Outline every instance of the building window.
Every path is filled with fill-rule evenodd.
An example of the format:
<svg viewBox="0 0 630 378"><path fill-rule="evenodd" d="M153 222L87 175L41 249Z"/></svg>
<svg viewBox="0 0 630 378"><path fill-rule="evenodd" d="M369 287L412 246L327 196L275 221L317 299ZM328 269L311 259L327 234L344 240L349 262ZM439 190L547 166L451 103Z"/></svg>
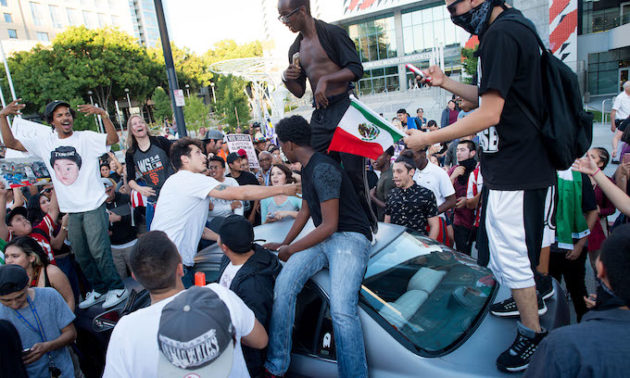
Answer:
<svg viewBox="0 0 630 378"><path fill-rule="evenodd" d="M31 15L33 19L34 25L39 26L43 25L42 24L42 16L41 7L38 3L30 2L30 5Z"/></svg>
<svg viewBox="0 0 630 378"><path fill-rule="evenodd" d="M602 1L600 2L586 1L581 2L582 10L582 20L580 34L585 34L606 31L626 23L630 22L630 9L625 9L630 7L620 5L620 1Z"/></svg>
<svg viewBox="0 0 630 378"><path fill-rule="evenodd" d="M622 48L599 53L593 53L588 55L588 90L591 95L614 95L619 93L622 83L620 72L622 68L630 67L630 47Z"/></svg>
<svg viewBox="0 0 630 378"><path fill-rule="evenodd" d="M37 39L42 42L50 42L48 33L44 32L37 32Z"/></svg>
<svg viewBox="0 0 630 378"><path fill-rule="evenodd" d="M397 51L394 22L394 17L386 17L384 18L368 20L362 23L349 25L347 28L349 36L354 42L359 53L362 62L380 60L395 57L397 56Z"/></svg>
<svg viewBox="0 0 630 378"><path fill-rule="evenodd" d="M442 43L446 47L459 45L461 42L459 38L460 34L455 25L451 22L450 17L444 5L437 6L413 11L402 14L403 39L405 55L427 52Z"/></svg>
<svg viewBox="0 0 630 378"><path fill-rule="evenodd" d="M82 11L83 18L83 22L86 27L91 28L95 26L95 24L93 18L93 14L87 11Z"/></svg>
<svg viewBox="0 0 630 378"><path fill-rule="evenodd" d="M18 32L14 29L8 29L8 34L9 38L13 39L17 39L18 38L17 33Z"/></svg>
<svg viewBox="0 0 630 378"><path fill-rule="evenodd" d="M358 83L358 90L361 95L376 94L385 92L398 91L400 87L398 72L398 66L392 66L390 67L381 68L369 70L365 70L362 78Z"/></svg>
<svg viewBox="0 0 630 378"><path fill-rule="evenodd" d="M78 26L82 24L82 21L80 16L77 10L69 8L66 8L66 13L68 20L68 24L72 26Z"/></svg>
<svg viewBox="0 0 630 378"><path fill-rule="evenodd" d="M104 27L108 25L108 20L106 19L106 15L101 13L98 13L97 15L99 27L103 28Z"/></svg>
<svg viewBox="0 0 630 378"><path fill-rule="evenodd" d="M59 6L49 5L49 11L53 26L53 27L58 28L63 28L64 26L63 21L60 10Z"/></svg>
<svg viewBox="0 0 630 378"><path fill-rule="evenodd" d="M9 13L4 13L4 21L7 23L11 23L13 22L12 17L13 16Z"/></svg>

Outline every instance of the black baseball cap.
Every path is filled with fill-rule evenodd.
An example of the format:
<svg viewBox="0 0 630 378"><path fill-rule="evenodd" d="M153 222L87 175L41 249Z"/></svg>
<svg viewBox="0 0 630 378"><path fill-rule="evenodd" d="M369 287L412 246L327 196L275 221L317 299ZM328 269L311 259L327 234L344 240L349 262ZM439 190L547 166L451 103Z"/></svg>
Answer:
<svg viewBox="0 0 630 378"><path fill-rule="evenodd" d="M27 218L28 211L27 210L24 206L18 206L10 211L6 216L5 220L7 225L10 225L13 218L17 215L21 215Z"/></svg>
<svg viewBox="0 0 630 378"><path fill-rule="evenodd" d="M193 286L178 295L161 310L157 339L160 352L158 364L158 377L227 377L232 369L235 339L235 329L232 323L229 309L213 289Z"/></svg>
<svg viewBox="0 0 630 378"><path fill-rule="evenodd" d="M82 162L81 156L78 153L74 147L70 146L61 146L52 151L51 150L50 166L54 166L55 161L62 159L65 159L73 161L77 164L79 168L81 168Z"/></svg>
<svg viewBox="0 0 630 378"><path fill-rule="evenodd" d="M28 284L29 278L25 270L19 265L10 264L0 266L0 295L6 295L17 292L24 289Z"/></svg>
<svg viewBox="0 0 630 378"><path fill-rule="evenodd" d="M240 215L231 215L223 220L218 233L220 237L221 243L226 245L231 250L236 253L245 253L252 250L254 241L254 233L252 224L244 217Z"/></svg>
<svg viewBox="0 0 630 378"><path fill-rule="evenodd" d="M228 154L226 160L227 163L230 164L234 163L236 161L241 159L242 157L242 156L235 152L231 152L233 153Z"/></svg>
<svg viewBox="0 0 630 378"><path fill-rule="evenodd" d="M221 132L217 130L212 130L214 129L207 131L205 139L214 140L223 140L224 136L225 135Z"/></svg>
<svg viewBox="0 0 630 378"><path fill-rule="evenodd" d="M58 100L54 100L46 105L45 111L44 115L46 120L50 123L52 120L52 116L55 109L59 106L65 106L69 108L74 119L74 110L72 109L70 104L64 101Z"/></svg>

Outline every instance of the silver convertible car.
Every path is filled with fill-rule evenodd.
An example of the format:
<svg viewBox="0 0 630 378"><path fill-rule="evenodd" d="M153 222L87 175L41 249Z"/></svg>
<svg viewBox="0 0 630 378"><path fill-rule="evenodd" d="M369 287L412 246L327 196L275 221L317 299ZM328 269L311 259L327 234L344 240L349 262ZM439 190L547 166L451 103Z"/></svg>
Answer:
<svg viewBox="0 0 630 378"><path fill-rule="evenodd" d="M516 321L489 315L489 304L506 299L510 294L509 289L498 284L489 269L480 266L471 258L423 236L414 235L401 226L381 224L371 248L369 262L360 293L360 313L364 335L370 377L449 377L472 376L483 377L504 375L495 366L496 357L511 344L515 336ZM296 377L337 377L336 354L328 295L331 284L328 271L324 270L312 277L298 297L293 338L292 360L288 375ZM546 301L548 311L541 319L542 326L549 330L569 323L569 308L563 291L555 280L555 295ZM207 282L217 280L222 253L215 244L197 254L195 270L205 272ZM279 222L255 227L256 238L265 242L281 242L289 230L292 222ZM310 231L313 227L310 222L302 233Z"/></svg>

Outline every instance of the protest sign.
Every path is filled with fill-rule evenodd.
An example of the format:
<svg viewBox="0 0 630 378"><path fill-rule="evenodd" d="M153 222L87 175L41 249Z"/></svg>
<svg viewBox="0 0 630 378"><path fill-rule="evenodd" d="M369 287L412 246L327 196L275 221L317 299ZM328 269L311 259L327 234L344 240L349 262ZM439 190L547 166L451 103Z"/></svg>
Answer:
<svg viewBox="0 0 630 378"><path fill-rule="evenodd" d="M256 170L260 168L256 152L253 145L250 135L244 134L226 134L226 139L228 146L229 152L238 152L238 150L242 149L246 151L250 169L256 169Z"/></svg>
<svg viewBox="0 0 630 378"><path fill-rule="evenodd" d="M11 188L34 185L42 185L50 182L51 179L44 162L36 160L32 158L28 159L20 158L22 159L3 159L0 163L0 181L4 183L4 188Z"/></svg>
<svg viewBox="0 0 630 378"><path fill-rule="evenodd" d="M18 117L14 117L11 127L11 130L16 140L25 139L41 139L48 138L51 134L52 130L51 127L38 123L26 120ZM10 149L7 150L5 158L9 159L15 158L22 159L33 156L27 152L23 152Z"/></svg>

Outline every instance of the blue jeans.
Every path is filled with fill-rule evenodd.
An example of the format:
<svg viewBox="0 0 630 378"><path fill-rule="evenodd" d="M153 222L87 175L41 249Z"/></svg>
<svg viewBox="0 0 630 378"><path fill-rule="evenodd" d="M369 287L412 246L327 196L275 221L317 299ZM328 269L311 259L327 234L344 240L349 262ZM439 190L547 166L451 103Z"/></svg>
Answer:
<svg viewBox="0 0 630 378"><path fill-rule="evenodd" d="M156 203L154 202L147 201L145 208L145 220L146 228L147 232L150 231L150 227L155 214L155 211Z"/></svg>
<svg viewBox="0 0 630 378"><path fill-rule="evenodd" d="M185 288L187 289L194 285L194 273L193 267L190 267L184 266L184 275L182 278L182 282Z"/></svg>
<svg viewBox="0 0 630 378"><path fill-rule="evenodd" d="M337 232L318 245L292 255L283 268L275 283L273 310L269 330L270 336L266 367L273 375L282 375L289 369L293 325L295 318L296 298L308 279L327 266L330 274L330 305L340 377L367 377L367 365L362 330L358 312L358 295L368 262L370 242L363 234L351 232Z"/></svg>
<svg viewBox="0 0 630 378"><path fill-rule="evenodd" d="M110 241L108 233L109 225L109 221L104 202L100 207L90 211L78 213L69 213L68 236L71 243L71 247L81 268L92 287L97 292L103 294L110 290L117 289L123 289L124 285L120 277L115 268L112 257Z"/></svg>

